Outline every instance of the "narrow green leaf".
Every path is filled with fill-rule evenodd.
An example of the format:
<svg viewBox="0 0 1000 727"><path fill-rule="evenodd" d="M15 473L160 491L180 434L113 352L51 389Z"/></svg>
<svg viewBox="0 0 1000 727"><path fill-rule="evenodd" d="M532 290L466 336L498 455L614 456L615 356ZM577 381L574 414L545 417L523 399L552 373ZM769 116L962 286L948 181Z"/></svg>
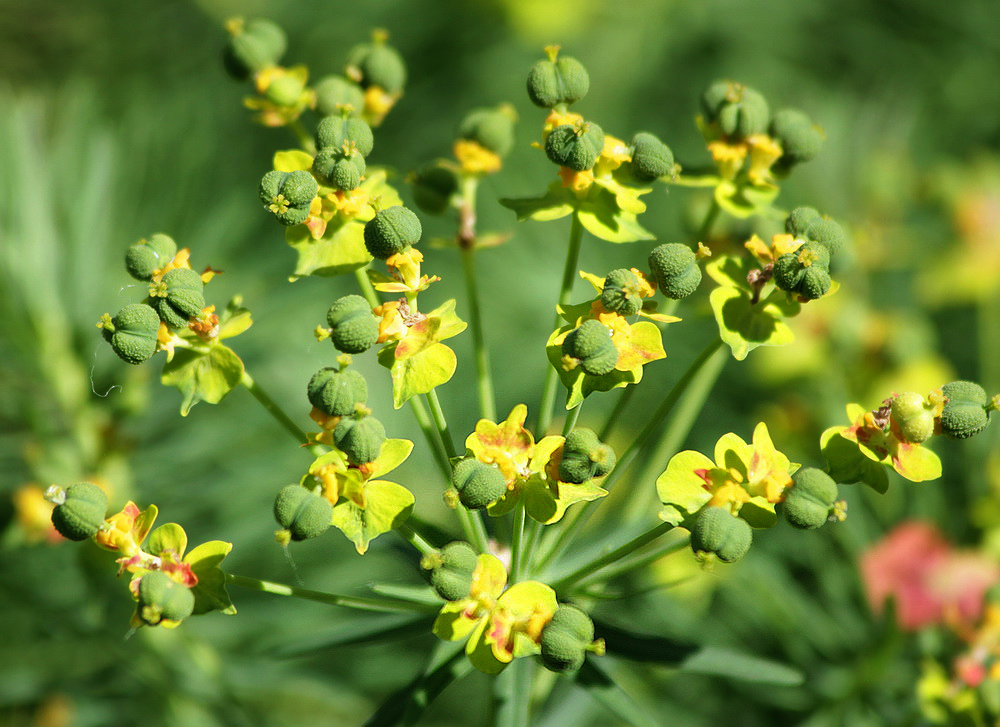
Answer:
<svg viewBox="0 0 1000 727"><path fill-rule="evenodd" d="M682 672L719 676L750 682L778 686L801 686L804 682L804 676L801 672L786 665L728 649L713 647L704 647L686 659L678 666Z"/></svg>
<svg viewBox="0 0 1000 727"><path fill-rule="evenodd" d="M427 708L439 694L452 683L469 673L472 667L465 658L461 644L442 644L424 673L399 690L390 695L372 716L365 722L363 727L395 727L399 725L412 725L416 723Z"/></svg>
<svg viewBox="0 0 1000 727"><path fill-rule="evenodd" d="M414 637L420 634L429 634L434 617L418 614L394 614L390 615L368 615L363 618L353 619L334 628L311 636L307 639L289 644L284 642L261 648L261 652L280 658L296 657L334 648L359 644L370 644L387 642Z"/></svg>

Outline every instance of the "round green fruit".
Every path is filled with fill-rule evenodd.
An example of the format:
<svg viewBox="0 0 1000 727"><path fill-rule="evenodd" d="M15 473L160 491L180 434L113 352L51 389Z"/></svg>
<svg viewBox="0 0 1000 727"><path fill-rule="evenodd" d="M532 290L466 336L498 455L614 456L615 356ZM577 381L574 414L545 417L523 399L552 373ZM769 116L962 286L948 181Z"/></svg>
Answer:
<svg viewBox="0 0 1000 727"><path fill-rule="evenodd" d="M793 485L786 491L783 509L786 518L794 527L802 529L817 529L827 522L833 510L838 494L837 484L827 473L816 468L805 467L798 470L792 475Z"/></svg>
<svg viewBox="0 0 1000 727"><path fill-rule="evenodd" d="M672 173L674 169L674 157L670 148L654 135L647 132L640 132L633 136L631 143L631 161L629 165L629 169L633 177L639 182L648 183Z"/></svg>
<svg viewBox="0 0 1000 727"><path fill-rule="evenodd" d="M318 124L315 136L316 148L320 150L331 148L343 151L345 145L354 147L362 156L366 157L372 152L374 142L373 133L370 126L361 119L348 117L341 115L334 115L323 118Z"/></svg>
<svg viewBox="0 0 1000 727"><path fill-rule="evenodd" d="M820 214L816 209L809 207L798 207L789 214L785 221L785 228L786 232L803 241L807 240L806 232L811 224L823 220Z"/></svg>
<svg viewBox="0 0 1000 727"><path fill-rule="evenodd" d="M361 465L374 461L378 456L386 439L385 428L379 420L372 416L366 416L361 418L349 417L343 418L334 430L333 438L337 448L344 452L352 464Z"/></svg>
<svg viewBox="0 0 1000 727"><path fill-rule="evenodd" d="M575 171L584 171L592 169L604 148L604 133L600 126L591 122L583 122L582 124L557 126L548 136L545 142L545 152L549 159L554 163Z"/></svg>
<svg viewBox="0 0 1000 727"><path fill-rule="evenodd" d="M770 135L781 144L783 152L779 162L783 167L788 167L811 160L818 154L822 146L824 139L822 132L813 124L806 114L796 109L783 109L775 113L770 125Z"/></svg>
<svg viewBox="0 0 1000 727"><path fill-rule="evenodd" d="M752 543L752 529L746 521L732 515L727 509L719 507L705 507L697 514L691 533L690 542L692 549L695 553L701 552L712 553L722 562L731 563L739 560L746 555Z"/></svg>
<svg viewBox="0 0 1000 727"><path fill-rule="evenodd" d="M273 22L263 19L253 19L242 24L237 24L236 32L231 35L224 50L223 60L227 71L238 80L243 80L265 68L276 65L283 55L287 46L287 39L283 30Z"/></svg>
<svg viewBox="0 0 1000 727"><path fill-rule="evenodd" d="M622 268L611 271L606 277L601 296L601 304L606 310L618 313L624 316L631 316L637 314L641 308L642 302L639 292L641 288L639 279L631 270Z"/></svg>
<svg viewBox="0 0 1000 727"><path fill-rule="evenodd" d="M542 631L540 643L542 664L548 669L558 673L569 673L577 671L584 663L586 653L594 640L594 624L588 615L576 607L564 604L559 606L552 618Z"/></svg>
<svg viewBox="0 0 1000 727"><path fill-rule="evenodd" d="M356 75L362 88L377 86L390 94L401 93L407 81L407 71L405 63L398 51L382 42L356 46L349 52L348 59L349 75Z"/></svg>
<svg viewBox="0 0 1000 727"><path fill-rule="evenodd" d="M333 510L332 506L326 498L299 485L293 484L281 489L275 499L273 510L276 521L289 532L292 540L300 541L317 537L323 534L331 525Z"/></svg>
<svg viewBox="0 0 1000 727"><path fill-rule="evenodd" d="M367 251L375 258L384 260L418 243L422 234L422 227L417 215L404 206L395 206L380 210L371 220L366 223L364 230L364 238Z"/></svg>
<svg viewBox="0 0 1000 727"><path fill-rule="evenodd" d="M461 461L455 466L452 475L452 484L459 495L459 499L462 505L469 509L476 510L482 509L495 503L507 493L507 484L503 475L498 468L481 462L474 458L469 458Z"/></svg>
<svg viewBox="0 0 1000 727"><path fill-rule="evenodd" d="M104 491L96 485L84 482L71 485L65 490L65 500L54 508L51 518L54 527L61 535L70 540L77 541L85 540L96 534L104 522L108 504L108 498Z"/></svg>
<svg viewBox="0 0 1000 727"><path fill-rule="evenodd" d="M358 405L362 405L367 401L368 391L366 380L358 371L351 369L340 371L331 367L326 367L315 373L310 380L307 387L308 399L315 408L330 416L344 417L354 414Z"/></svg>
<svg viewBox="0 0 1000 727"><path fill-rule="evenodd" d="M502 157L507 155L513 147L514 141L514 126L515 118L511 111L500 108L480 108L472 111L464 118L460 125L458 134L459 138L476 142L486 149Z"/></svg>
<svg viewBox="0 0 1000 727"><path fill-rule="evenodd" d="M150 571L139 580L137 613L140 619L148 625L155 626L163 620L181 621L191 616L195 605L195 598L191 589L175 581L162 571Z"/></svg>
<svg viewBox="0 0 1000 727"><path fill-rule="evenodd" d="M694 252L686 245L679 243L667 243L658 246L651 251L647 262L657 283L658 289L668 298L676 300L682 299L694 293L703 277Z"/></svg>
<svg viewBox="0 0 1000 727"><path fill-rule="evenodd" d="M125 257L125 266L130 275L137 280L148 281L159 270L163 268L172 261L177 251L177 246L174 240L167 235L158 233L131 246L127 249Z"/></svg>
<svg viewBox="0 0 1000 727"><path fill-rule="evenodd" d="M585 68L577 59L567 56L561 56L554 60L550 59L538 61L530 70L527 80L527 91L532 103L539 107L551 109L560 104L572 104L584 98L589 90L590 78Z"/></svg>
<svg viewBox="0 0 1000 727"><path fill-rule="evenodd" d="M934 434L935 422L933 407L929 407L921 394L914 392L906 392L894 398L891 403L891 417L903 439L908 442L918 444L924 442Z"/></svg>
<svg viewBox="0 0 1000 727"><path fill-rule="evenodd" d="M610 328L593 319L585 322L578 328L572 331L565 337L562 347L563 354L577 360L580 366L588 375L601 376L614 370L618 360L618 352L612 340Z"/></svg>
<svg viewBox="0 0 1000 727"><path fill-rule="evenodd" d="M314 159L312 169L313 173L327 184L335 189L346 191L352 191L360 186L366 170L365 159L357 149L346 150L334 148L326 148L319 151Z"/></svg>
<svg viewBox="0 0 1000 727"><path fill-rule="evenodd" d="M353 114L359 113L364 107L364 92L359 85L341 76L335 75L330 75L319 80L314 87L316 98L316 112L323 117L340 115L344 107L350 106Z"/></svg>
<svg viewBox="0 0 1000 727"><path fill-rule="evenodd" d="M139 303L126 306L112 319L113 331L110 336L110 344L115 353L125 362L135 365L141 364L150 358L156 351L160 319L155 310L148 305Z"/></svg>
<svg viewBox="0 0 1000 727"><path fill-rule="evenodd" d="M259 198L266 209L274 214L279 222L287 226L300 224L308 218L312 200L318 193L318 184L312 174L303 170L291 172L271 171L263 176L259 190Z"/></svg>
<svg viewBox="0 0 1000 727"><path fill-rule="evenodd" d="M348 295L339 299L332 305L327 314L327 322L331 329L331 338L335 347L344 353L355 354L363 353L376 343L379 333L378 323L367 301L359 295Z"/></svg>
<svg viewBox="0 0 1000 727"><path fill-rule="evenodd" d="M478 558L476 552L468 543L458 541L447 544L433 559L434 563L431 569L430 582L436 593L443 599L447 601L457 601L468 597L478 562Z"/></svg>

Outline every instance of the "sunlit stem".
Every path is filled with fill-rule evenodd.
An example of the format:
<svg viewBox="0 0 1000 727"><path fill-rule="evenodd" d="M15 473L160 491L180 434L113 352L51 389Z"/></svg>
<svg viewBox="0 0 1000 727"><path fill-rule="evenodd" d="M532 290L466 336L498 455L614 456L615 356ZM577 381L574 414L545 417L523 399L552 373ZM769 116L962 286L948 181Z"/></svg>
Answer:
<svg viewBox="0 0 1000 727"><path fill-rule="evenodd" d="M470 327L474 345L480 417L492 421L496 420L495 398L488 352L485 341L479 298L475 264L476 222L476 193L478 185L478 177L474 175L466 175L463 180L459 222L458 243L463 266L470 316Z"/></svg>
<svg viewBox="0 0 1000 727"><path fill-rule="evenodd" d="M382 597L367 597L349 596L315 591L259 579L227 573L225 583L271 594L314 601L327 604L371 611L392 612L400 612L413 611L430 613L438 610L438 606Z"/></svg>
<svg viewBox="0 0 1000 727"><path fill-rule="evenodd" d="M429 393L425 395L430 408L434 423L437 428L446 452L449 458L455 458L457 454L454 444L444 413L437 395L436 390L432 389Z"/></svg>
<svg viewBox="0 0 1000 727"><path fill-rule="evenodd" d="M582 240L583 228L578 212L574 211L573 215L566 260L559 298L559 305L563 306L568 303L576 276L579 254ZM544 436L551 421L558 380L558 373L551 365L547 367L546 374L535 433L539 438ZM557 312L552 326L553 330L560 327L563 318Z"/></svg>
<svg viewBox="0 0 1000 727"><path fill-rule="evenodd" d="M549 584L558 592L564 592L569 588L589 575L601 569L618 561L652 542L663 535L675 526L670 523L661 523L619 547L593 560L554 582Z"/></svg>
<svg viewBox="0 0 1000 727"><path fill-rule="evenodd" d="M423 555L428 555L438 552L438 549L433 546L408 523L404 523L395 527L395 531Z"/></svg>
<svg viewBox="0 0 1000 727"><path fill-rule="evenodd" d="M698 241L707 244L712 228L717 220L722 208L714 197L698 232Z"/></svg>
<svg viewBox="0 0 1000 727"><path fill-rule="evenodd" d="M364 297L372 308L378 307L381 303L375 290L366 272L366 268L357 268L354 273L360 289Z"/></svg>
<svg viewBox="0 0 1000 727"><path fill-rule="evenodd" d="M525 508L523 503L519 503L516 507L513 513L511 544L511 555L510 578L511 583L519 582L524 561Z"/></svg>
<svg viewBox="0 0 1000 727"><path fill-rule="evenodd" d="M417 397L412 397L409 401L410 406L418 425L431 449L446 484L450 484L452 469L446 453L424 403Z"/></svg>
<svg viewBox="0 0 1000 727"><path fill-rule="evenodd" d="M288 432L293 436L300 445L309 445L308 435L288 416L245 370L240 382L275 420ZM327 450L321 445L314 444L309 446L310 451L316 456L323 454Z"/></svg>
<svg viewBox="0 0 1000 727"><path fill-rule="evenodd" d="M532 692L532 683L536 667L535 662L527 657L514 660L494 681L494 699L495 707L494 726L499 727L525 727L530 724L530 711Z"/></svg>

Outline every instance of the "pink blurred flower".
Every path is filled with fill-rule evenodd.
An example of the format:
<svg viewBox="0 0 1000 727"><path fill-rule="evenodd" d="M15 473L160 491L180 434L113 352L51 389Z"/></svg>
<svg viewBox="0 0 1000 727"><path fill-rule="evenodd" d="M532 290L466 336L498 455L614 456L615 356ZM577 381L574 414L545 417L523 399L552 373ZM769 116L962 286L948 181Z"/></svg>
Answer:
<svg viewBox="0 0 1000 727"><path fill-rule="evenodd" d="M862 556L861 569L866 591L873 611L879 614L888 598L894 599L899 626L906 630L916 630L925 626L941 623L973 625L980 618L986 591L1000 579L1000 566L978 552L954 550L932 524L912 520L898 526Z"/></svg>

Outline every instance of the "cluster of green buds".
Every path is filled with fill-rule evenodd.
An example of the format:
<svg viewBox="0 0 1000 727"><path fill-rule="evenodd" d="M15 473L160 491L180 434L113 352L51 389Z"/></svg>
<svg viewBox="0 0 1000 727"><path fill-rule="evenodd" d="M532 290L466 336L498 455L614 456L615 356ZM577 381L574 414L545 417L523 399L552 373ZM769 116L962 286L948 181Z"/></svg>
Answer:
<svg viewBox="0 0 1000 727"><path fill-rule="evenodd" d="M321 369L312 376L307 387L308 399L314 408L312 416L325 430L332 431L332 443L347 456L348 461L357 467L371 462L377 457L386 438L385 428L366 405L368 394L367 382L358 371L347 367L348 357L342 357L340 368L328 367Z"/></svg>
<svg viewBox="0 0 1000 727"><path fill-rule="evenodd" d="M157 234L129 246L125 256L125 267L132 277L148 285L148 296L143 302L127 305L114 316L106 313L97 324L105 339L120 358L128 363L137 365L146 361L170 339L172 331L185 330L192 324L192 320L211 315L204 297L204 284L215 274L209 270L200 274L190 268L188 249L178 250L175 241L167 235Z"/></svg>
<svg viewBox="0 0 1000 727"><path fill-rule="evenodd" d="M349 117L349 111L338 115L325 117L318 124L315 135L316 155L313 162L312 171L319 180L336 190L351 191L360 186L366 171L365 158L372 152L374 139L371 127L363 120Z"/></svg>
<svg viewBox="0 0 1000 727"><path fill-rule="evenodd" d="M775 248L789 250L776 257L771 274L777 287L788 292L797 294L802 300L815 300L829 292L832 284L830 273L831 259L844 243L845 235L840 225L831 219L822 217L813 207L800 207L792 211L785 220L786 240L775 240Z"/></svg>

